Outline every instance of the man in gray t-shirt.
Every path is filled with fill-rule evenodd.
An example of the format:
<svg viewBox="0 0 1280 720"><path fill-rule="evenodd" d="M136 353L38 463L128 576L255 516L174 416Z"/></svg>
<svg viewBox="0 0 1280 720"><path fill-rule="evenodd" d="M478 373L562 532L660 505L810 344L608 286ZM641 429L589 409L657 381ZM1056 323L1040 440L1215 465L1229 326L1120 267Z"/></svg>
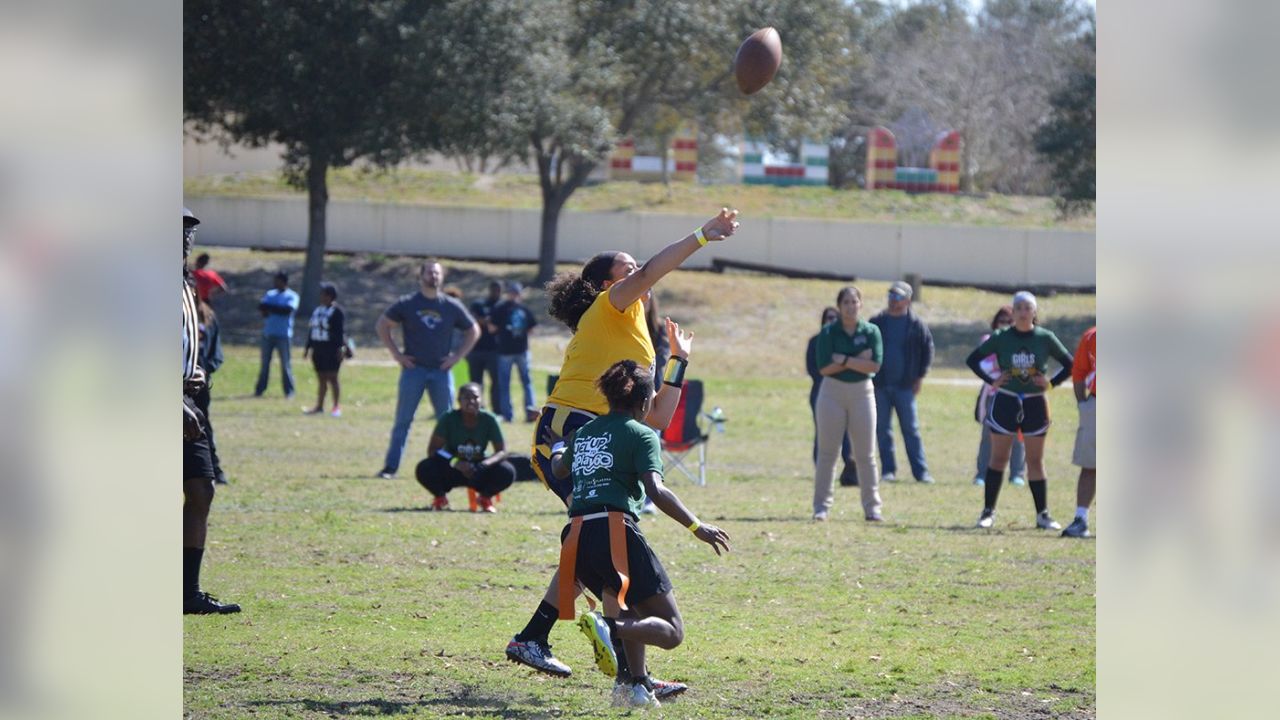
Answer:
<svg viewBox="0 0 1280 720"><path fill-rule="evenodd" d="M450 410L454 391L451 372L453 365L468 354L480 336L480 328L462 303L441 291L445 272L440 262L430 260L422 264L418 274L420 289L418 293L404 296L386 310L376 323L377 334L401 368L396 413L389 447L379 477L392 478L398 470L413 419L424 392L429 394L437 419ZM450 351L454 329L463 330L462 345L455 351ZM403 351L391 335L395 325L402 329L404 345Z"/></svg>

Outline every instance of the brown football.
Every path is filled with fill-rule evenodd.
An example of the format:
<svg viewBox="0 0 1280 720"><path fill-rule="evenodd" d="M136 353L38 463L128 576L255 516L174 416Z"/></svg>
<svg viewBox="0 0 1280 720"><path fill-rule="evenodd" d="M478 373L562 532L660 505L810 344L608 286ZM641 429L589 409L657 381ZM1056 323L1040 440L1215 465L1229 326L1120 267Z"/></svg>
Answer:
<svg viewBox="0 0 1280 720"><path fill-rule="evenodd" d="M765 27L748 36L739 47L734 60L734 71L738 87L743 94L750 95L758 91L770 82L779 68L782 61L782 46L779 34L773 27Z"/></svg>

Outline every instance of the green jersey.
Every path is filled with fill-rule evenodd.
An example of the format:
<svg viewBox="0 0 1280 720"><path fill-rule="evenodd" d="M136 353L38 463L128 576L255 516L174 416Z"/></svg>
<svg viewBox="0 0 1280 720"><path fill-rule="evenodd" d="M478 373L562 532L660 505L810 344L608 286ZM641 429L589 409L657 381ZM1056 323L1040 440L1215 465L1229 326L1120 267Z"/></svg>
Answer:
<svg viewBox="0 0 1280 720"><path fill-rule="evenodd" d="M877 326L859 318L852 334L846 333L839 319L823 327L817 337L815 352L818 369L833 363L832 354L843 354L849 356L857 356L868 349L872 351L870 359L877 363L881 363L883 356L883 343L880 330ZM847 369L827 377L844 382L856 382L872 378L876 373L864 374L851 369Z"/></svg>
<svg viewBox="0 0 1280 720"><path fill-rule="evenodd" d="M594 507L604 506L629 512L638 517L643 502L644 492L641 474L652 471L661 475L663 470L659 437L654 430L628 415L611 413L592 420L577 431L561 460L571 468L573 487L569 512L572 517Z"/></svg>
<svg viewBox="0 0 1280 720"><path fill-rule="evenodd" d="M490 412L482 410L478 412L476 426L466 428L461 410L452 410L443 415L432 433L444 439L444 449L459 459L474 463L484 460L486 447L491 443L495 446L505 443L497 417Z"/></svg>
<svg viewBox="0 0 1280 720"><path fill-rule="evenodd" d="M1014 393L1037 393L1044 392L1031 381L1034 376L1046 374L1050 357L1056 359L1068 370L1072 365L1073 359L1056 335L1050 331L1037 326L1028 332L1022 332L1013 327L1004 328L995 332L970 355L967 362L972 369L984 358L995 354L1001 373L1009 375L1010 379L1002 388Z"/></svg>

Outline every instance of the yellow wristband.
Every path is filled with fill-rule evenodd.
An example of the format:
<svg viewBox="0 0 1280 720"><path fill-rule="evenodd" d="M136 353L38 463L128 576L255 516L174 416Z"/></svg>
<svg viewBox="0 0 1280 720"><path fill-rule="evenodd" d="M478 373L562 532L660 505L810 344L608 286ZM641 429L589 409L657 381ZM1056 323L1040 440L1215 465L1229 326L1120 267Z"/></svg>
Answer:
<svg viewBox="0 0 1280 720"><path fill-rule="evenodd" d="M700 521L695 517L689 526L687 526L691 533L695 533L701 526Z"/></svg>
<svg viewBox="0 0 1280 720"><path fill-rule="evenodd" d="M701 226L695 230L694 235L698 242L700 246L704 247L708 244L708 239L705 235Z"/></svg>

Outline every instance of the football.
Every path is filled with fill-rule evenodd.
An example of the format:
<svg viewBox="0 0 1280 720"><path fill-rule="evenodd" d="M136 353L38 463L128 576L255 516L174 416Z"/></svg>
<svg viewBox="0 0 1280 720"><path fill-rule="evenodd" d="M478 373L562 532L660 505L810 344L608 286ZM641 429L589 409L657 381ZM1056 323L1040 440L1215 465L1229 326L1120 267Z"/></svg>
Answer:
<svg viewBox="0 0 1280 720"><path fill-rule="evenodd" d="M748 36L739 47L734 60L734 72L738 87L743 94L750 95L758 91L770 82L779 68L782 61L782 46L779 34L773 27L765 27Z"/></svg>

